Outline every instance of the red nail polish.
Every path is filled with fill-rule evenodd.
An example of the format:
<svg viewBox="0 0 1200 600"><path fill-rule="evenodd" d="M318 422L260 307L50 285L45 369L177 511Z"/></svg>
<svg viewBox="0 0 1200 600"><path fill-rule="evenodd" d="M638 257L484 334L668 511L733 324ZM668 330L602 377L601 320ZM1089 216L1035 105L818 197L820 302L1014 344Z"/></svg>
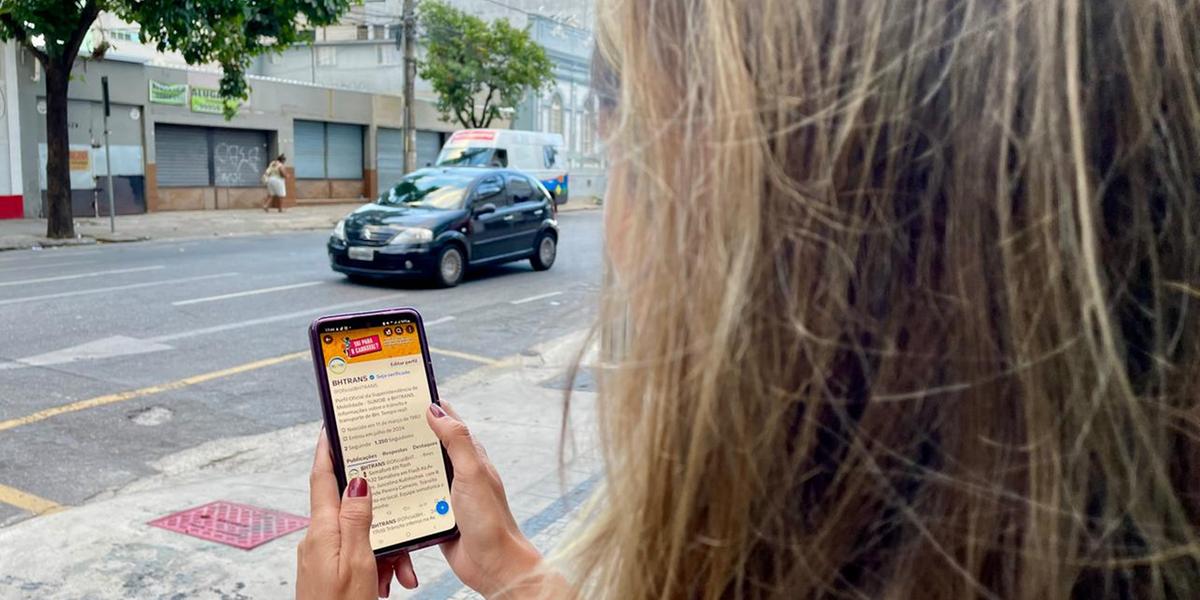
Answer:
<svg viewBox="0 0 1200 600"><path fill-rule="evenodd" d="M367 482L364 478L356 477L349 482L348 489L348 496L353 498L366 496L368 492L368 487Z"/></svg>
<svg viewBox="0 0 1200 600"><path fill-rule="evenodd" d="M434 416L438 418L446 417L446 414L442 408L437 404L435 403L430 405L430 409Z"/></svg>

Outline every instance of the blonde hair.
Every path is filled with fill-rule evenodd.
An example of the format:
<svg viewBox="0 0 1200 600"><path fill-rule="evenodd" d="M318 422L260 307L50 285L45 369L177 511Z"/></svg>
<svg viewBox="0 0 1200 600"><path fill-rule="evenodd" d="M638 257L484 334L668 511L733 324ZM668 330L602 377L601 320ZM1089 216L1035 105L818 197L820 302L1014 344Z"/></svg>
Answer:
<svg viewBox="0 0 1200 600"><path fill-rule="evenodd" d="M1200 11L1194 2L1150 0L602 0L598 9L598 83L610 82L606 136L615 161L607 199L615 276L606 289L600 320L606 343L620 349L599 378L599 415L606 481L568 553L579 571L581 596L600 598L1200 598L1197 408L1200 371L1200 202Z"/></svg>

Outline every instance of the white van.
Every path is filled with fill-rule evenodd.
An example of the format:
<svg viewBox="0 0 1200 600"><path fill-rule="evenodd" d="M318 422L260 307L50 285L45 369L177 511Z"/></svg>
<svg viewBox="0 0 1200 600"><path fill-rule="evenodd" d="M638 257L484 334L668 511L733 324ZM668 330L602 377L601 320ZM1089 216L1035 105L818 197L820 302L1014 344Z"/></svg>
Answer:
<svg viewBox="0 0 1200 600"><path fill-rule="evenodd" d="M455 132L444 145L438 157L436 166L469 166L514 168L525 172L537 178L555 198L557 204L566 203L569 197L569 176L564 159L559 156L563 143L562 134L498 129L469 129Z"/></svg>

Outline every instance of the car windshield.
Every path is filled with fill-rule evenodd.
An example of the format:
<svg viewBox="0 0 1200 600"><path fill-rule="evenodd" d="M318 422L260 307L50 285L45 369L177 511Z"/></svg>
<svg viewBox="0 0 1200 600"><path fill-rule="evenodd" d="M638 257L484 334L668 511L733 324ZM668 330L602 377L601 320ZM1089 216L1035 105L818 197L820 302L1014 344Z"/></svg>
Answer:
<svg viewBox="0 0 1200 600"><path fill-rule="evenodd" d="M443 173L416 173L406 177L394 186L381 194L378 203L383 205L396 206L401 205L444 210L462 208L466 190L472 181L472 177Z"/></svg>
<svg viewBox="0 0 1200 600"><path fill-rule="evenodd" d="M485 147L448 147L443 150L439 156L437 166L482 166L480 167L492 166L490 163L494 149Z"/></svg>

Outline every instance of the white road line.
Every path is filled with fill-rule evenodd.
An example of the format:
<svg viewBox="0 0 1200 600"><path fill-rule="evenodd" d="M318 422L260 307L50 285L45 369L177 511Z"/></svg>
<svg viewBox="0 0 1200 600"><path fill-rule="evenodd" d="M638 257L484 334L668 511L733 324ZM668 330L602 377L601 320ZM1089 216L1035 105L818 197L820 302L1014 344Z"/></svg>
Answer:
<svg viewBox="0 0 1200 600"><path fill-rule="evenodd" d="M24 280L0 282L0 287L7 286L22 285L76 279L126 273L141 272L164 269L164 265L155 265L157 266L142 267L101 271L96 271L80 274L59 276Z"/></svg>
<svg viewBox="0 0 1200 600"><path fill-rule="evenodd" d="M431 321L425 322L424 325L426 328L438 325L456 320L456 316L445 316Z"/></svg>
<svg viewBox="0 0 1200 600"><path fill-rule="evenodd" d="M559 291L547 293L510 301L510 304L515 305L519 305L553 297L563 294L565 292Z"/></svg>
<svg viewBox="0 0 1200 600"><path fill-rule="evenodd" d="M92 261L85 260L83 261L71 261L54 264L37 264L18 266L0 266L0 271L8 272L20 270L39 269L52 269L60 267L73 266L95 263Z"/></svg>
<svg viewBox="0 0 1200 600"><path fill-rule="evenodd" d="M327 282L323 281L311 281L302 283L264 288L213 296L192 299L172 302L172 306L182 306L222 300L289 290L320 285Z"/></svg>
<svg viewBox="0 0 1200 600"><path fill-rule="evenodd" d="M171 346L151 343L134 338L118 335L91 341L71 347L19 359L15 362L0 364L0 370L8 370L25 366L50 366L86 360L97 360L130 355L149 353L173 349Z"/></svg>
<svg viewBox="0 0 1200 600"><path fill-rule="evenodd" d="M407 294L401 293L396 293L363 300L342 303L243 321L185 331L154 337L146 340L157 343L163 343L181 339L245 328L282 321L286 321L308 316L332 313L348 308L365 305L382 303L398 299Z"/></svg>
<svg viewBox="0 0 1200 600"><path fill-rule="evenodd" d="M156 286L188 282L239 275L235 272L163 280L134 284L79 290L0 300L0 305L14 304L24 302L71 297L99 293L135 289Z"/></svg>

